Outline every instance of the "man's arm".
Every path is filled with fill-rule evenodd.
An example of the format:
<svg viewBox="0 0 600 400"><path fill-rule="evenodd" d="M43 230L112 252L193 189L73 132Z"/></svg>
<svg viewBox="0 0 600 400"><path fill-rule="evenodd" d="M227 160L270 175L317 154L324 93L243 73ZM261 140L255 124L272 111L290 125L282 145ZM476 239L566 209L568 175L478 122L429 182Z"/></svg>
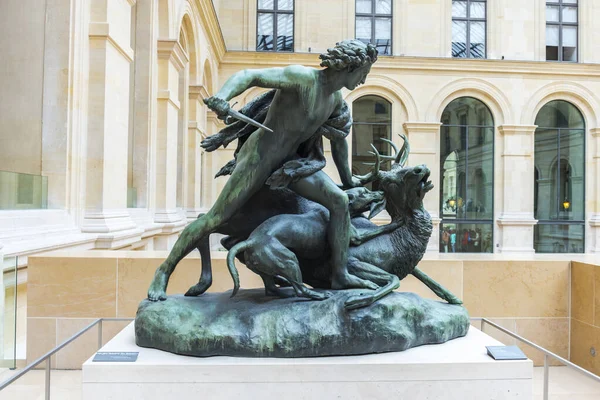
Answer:
<svg viewBox="0 0 600 400"><path fill-rule="evenodd" d="M349 165L348 158L348 146L347 142L345 138L339 138L331 141L331 146L333 159L340 176L344 189L361 186L359 181L353 178Z"/></svg>
<svg viewBox="0 0 600 400"><path fill-rule="evenodd" d="M235 97L252 87L260 87L274 89L289 89L295 86L304 84L308 86L312 85L312 75L310 69L306 67L295 65L283 68L249 69L240 71L231 76L214 96L204 100L206 104L218 114L220 118L224 118L229 108L228 102Z"/></svg>

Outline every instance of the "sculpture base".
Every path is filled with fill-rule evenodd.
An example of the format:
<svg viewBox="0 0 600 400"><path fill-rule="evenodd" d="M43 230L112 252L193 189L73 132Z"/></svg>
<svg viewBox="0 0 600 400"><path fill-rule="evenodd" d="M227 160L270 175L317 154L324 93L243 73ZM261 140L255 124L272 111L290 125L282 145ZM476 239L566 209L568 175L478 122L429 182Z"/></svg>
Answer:
<svg viewBox="0 0 600 400"><path fill-rule="evenodd" d="M203 358L181 356L153 349L141 348L135 345L133 322L102 348L102 352L140 352L136 362L91 362L92 358L83 364L83 400L117 399L142 400L186 399L241 400L272 398L299 400L343 399L347 400L378 399L511 400L532 398L533 366L531 361L496 361L487 356L485 346L502 344L472 326L467 336L435 346L423 346L402 352L341 357L301 358L297 359L217 357Z"/></svg>
<svg viewBox="0 0 600 400"><path fill-rule="evenodd" d="M363 290L334 291L330 298L323 301L315 301L294 297L284 299L264 296L262 289L241 290L236 297L230 299L230 293L207 293L198 297L171 296L164 302L142 301L138 309L135 324L136 343L140 346L159 349L182 355L203 356L221 355L251 357L305 357L366 354L399 351L426 344L437 344L466 335L470 324L468 314L465 307L424 299L412 293L394 292L367 307L349 311L343 306L348 297L360 294Z"/></svg>

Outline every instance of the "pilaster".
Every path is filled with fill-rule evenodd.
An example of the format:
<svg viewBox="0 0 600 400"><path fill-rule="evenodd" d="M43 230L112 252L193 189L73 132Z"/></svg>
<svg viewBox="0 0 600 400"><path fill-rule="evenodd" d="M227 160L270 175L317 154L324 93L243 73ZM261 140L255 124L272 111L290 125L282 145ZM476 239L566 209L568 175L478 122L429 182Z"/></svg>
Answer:
<svg viewBox="0 0 600 400"><path fill-rule="evenodd" d="M158 40L157 46L158 64L157 124L155 140L155 155L153 160L154 180L153 191L155 212L154 217L154 222L173 227L185 224L178 213L176 204L177 200L177 147L179 123L179 113L181 105L179 101L179 77L188 61L185 51L176 40Z"/></svg>
<svg viewBox="0 0 600 400"><path fill-rule="evenodd" d="M428 247L428 252L439 252L439 226L441 221L439 217L439 208L440 200L439 196L440 178L440 164L439 157L440 129L441 123L419 122L407 122L402 125L410 144L410 152L408 161L408 165L413 166L424 164L429 168L431 172L430 179L434 185L434 189L427 194L424 199L424 207L430 213L433 223L433 230Z"/></svg>
<svg viewBox="0 0 600 400"><path fill-rule="evenodd" d="M199 142L206 136L204 132L206 121L206 107L203 102L203 98L210 97L204 85L191 85L189 88L189 111L188 134L188 145L187 149L188 155L188 177L187 184L188 186L186 204L186 215L189 220L196 219L201 210L201 189L202 181L201 176L202 172L203 152Z"/></svg>
<svg viewBox="0 0 600 400"><path fill-rule="evenodd" d="M89 83L88 106L88 127L85 145L86 151L85 174L85 208L82 228L82 232L99 233L98 246L104 248L122 247L140 239L142 230L137 229L127 210L128 131L129 127L130 65L133 60L134 55L129 43L131 18L122 18L122 14L131 15L131 2L120 0L109 4L107 0L93 0L91 4L91 19L89 29Z"/></svg>
<svg viewBox="0 0 600 400"><path fill-rule="evenodd" d="M586 227L587 239L588 243L586 246L588 252L600 254L600 128L590 129L590 141L588 148L592 155L591 168L587 168L589 176L586 183L589 187L587 197L591 200L586 200L586 212L590 211L589 222L589 227Z"/></svg>
<svg viewBox="0 0 600 400"><path fill-rule="evenodd" d="M496 185L502 192L499 216L497 220L499 225L500 240L496 242L500 244L500 252L506 253L513 252L534 252L533 241L534 234L533 230L536 223L533 212L534 206L534 141L535 125L503 125L498 127L501 144L501 159L497 161L501 166L501 181L503 185Z"/></svg>

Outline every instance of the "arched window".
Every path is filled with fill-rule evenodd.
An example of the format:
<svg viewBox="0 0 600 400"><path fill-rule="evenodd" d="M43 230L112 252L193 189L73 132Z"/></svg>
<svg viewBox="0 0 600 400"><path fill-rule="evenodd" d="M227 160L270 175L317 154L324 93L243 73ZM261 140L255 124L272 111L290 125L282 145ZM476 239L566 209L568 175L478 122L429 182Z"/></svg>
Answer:
<svg viewBox="0 0 600 400"><path fill-rule="evenodd" d="M569 102L557 100L546 104L537 115L535 123L538 127L535 134L535 195L534 215L538 222L534 230L534 247L537 253L584 253L584 226L585 214L584 210L585 156L585 123L581 112Z"/></svg>
<svg viewBox="0 0 600 400"><path fill-rule="evenodd" d="M365 164L374 162L375 158L372 154L371 144L373 144L381 154L391 154L389 144L379 139L382 138L391 140L391 103L378 96L368 95L355 100L352 107L353 126L352 143L352 173L363 175L367 173L371 170L371 166ZM385 170L389 168L389 163L381 164L381 169ZM367 187L377 191L377 187L372 187L370 183Z"/></svg>
<svg viewBox="0 0 600 400"><path fill-rule="evenodd" d="M493 252L493 148L494 126L493 118L487 106L479 100L469 97L462 97L453 101L447 106L442 115L441 140L441 173L440 214L442 218L440 226L440 252Z"/></svg>

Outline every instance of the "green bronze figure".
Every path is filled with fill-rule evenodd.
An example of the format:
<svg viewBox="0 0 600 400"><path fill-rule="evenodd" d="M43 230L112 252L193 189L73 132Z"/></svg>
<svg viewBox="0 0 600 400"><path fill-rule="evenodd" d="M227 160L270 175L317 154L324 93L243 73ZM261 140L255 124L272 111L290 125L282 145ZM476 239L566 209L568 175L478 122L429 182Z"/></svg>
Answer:
<svg viewBox="0 0 600 400"><path fill-rule="evenodd" d="M346 139L351 123L347 106L342 97L341 88L352 90L364 82L373 64L377 59L377 51L374 46L354 40L340 42L321 57L323 70L296 65L283 68L244 70L233 75L217 94L205 100L206 104L228 123L234 123L228 101L255 86L275 89L260 98L268 102L268 108L257 102L255 113L265 113L262 123L272 131L262 128L248 129L234 137L216 136L202 145L209 151L226 144L234 138L239 140L235 160L220 172L231 175L219 197L211 209L184 229L167 258L158 268L148 291L148 298L153 301L165 300L168 281L178 262L193 250L205 244L208 236L225 224L266 184L273 188L287 187L300 196L324 206L330 213L326 237L331 248L331 288L336 289L359 288L377 289L379 285L351 274L347 270L350 235L350 216L348 210L348 196L321 169L325 166L320 137L325 136L331 141L332 155L345 189L360 186L362 182L352 176L348 163L348 148ZM342 120L345 126L339 126Z"/></svg>

